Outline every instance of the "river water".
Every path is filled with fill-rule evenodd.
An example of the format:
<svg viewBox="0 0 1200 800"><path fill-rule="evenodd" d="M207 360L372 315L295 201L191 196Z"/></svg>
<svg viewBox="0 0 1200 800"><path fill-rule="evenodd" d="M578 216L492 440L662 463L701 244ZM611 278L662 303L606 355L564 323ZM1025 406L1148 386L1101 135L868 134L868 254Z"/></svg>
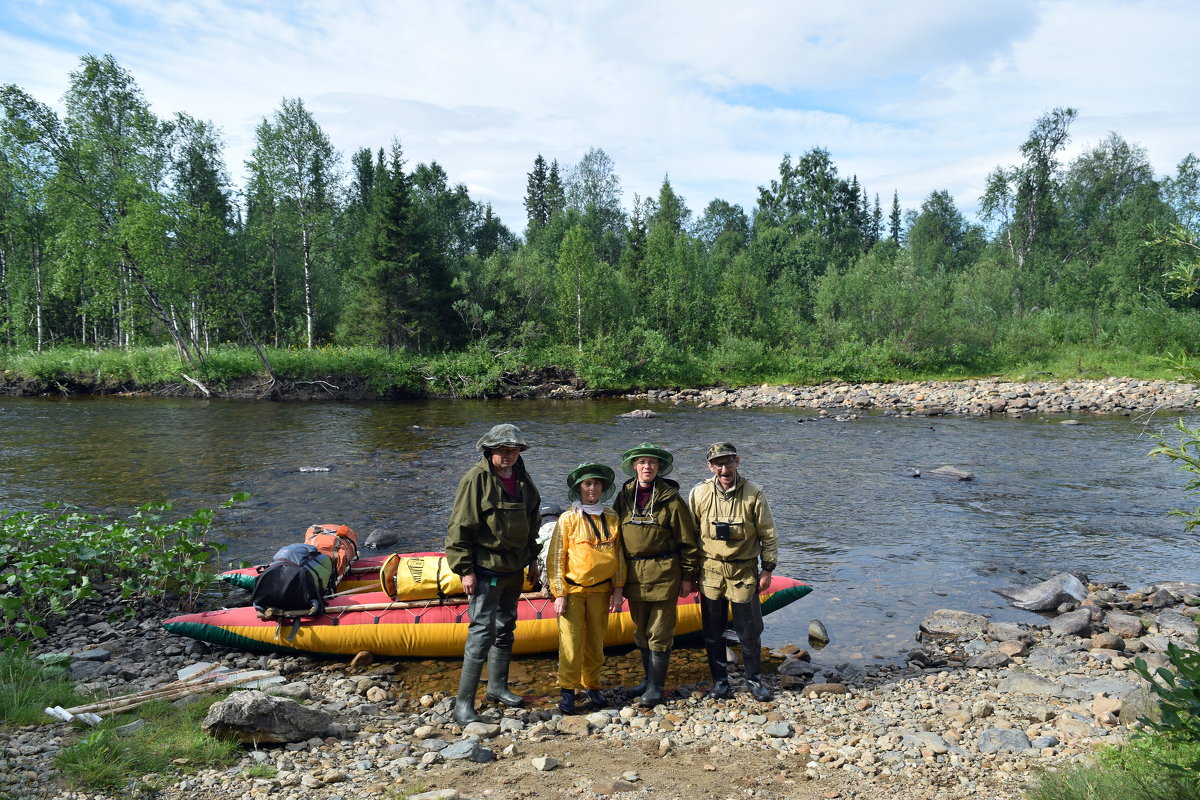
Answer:
<svg viewBox="0 0 1200 800"><path fill-rule="evenodd" d="M1177 416L1167 413L1148 419L1084 415L1081 425L1061 425L1062 418L906 418L875 416L841 423L794 409L731 410L665 406L624 400L554 401L438 401L411 403L327 404L111 398L47 399L0 399L0 508L34 508L51 499L122 515L149 500L170 500L180 509L214 508L235 492L250 492L250 501L218 517L217 537L228 544L227 561L262 561L316 522L342 522L365 536L376 527L403 531L397 551L440 549L457 479L476 458L473 442L497 421L518 423L532 443L526 462L545 499L565 504L565 475L582 460L601 460L618 469L620 452L644 440L662 444L676 454L674 477L685 489L708 476L703 454L711 441L732 440L743 454L742 473L765 487L781 536L779 572L814 584L814 594L766 618L765 645L805 644L809 619L821 618L833 638L826 655L841 660L895 659L912 648L917 622L932 609L953 608L989 613L997 620L1036 621L1038 616L1009 607L992 589L1037 581L1064 570L1082 570L1094 579L1124 581L1134 587L1158 579L1200 579L1196 541L1169 510L1189 503L1182 490L1187 478L1168 462L1148 460L1152 431L1170 431ZM970 482L944 481L927 474L941 465L953 465L976 474ZM660 417L628 420L617 415L638 407L654 408Z"/></svg>

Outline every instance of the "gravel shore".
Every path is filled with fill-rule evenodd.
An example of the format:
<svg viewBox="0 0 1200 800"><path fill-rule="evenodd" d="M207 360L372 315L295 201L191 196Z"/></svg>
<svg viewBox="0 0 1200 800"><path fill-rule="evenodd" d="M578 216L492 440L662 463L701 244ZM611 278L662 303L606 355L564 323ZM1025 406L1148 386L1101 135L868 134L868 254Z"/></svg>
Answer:
<svg viewBox="0 0 1200 800"><path fill-rule="evenodd" d="M1129 735L1131 723L1153 706L1143 681L1127 669L1135 655L1162 666L1169 641L1195 647L1200 585L1173 583L1137 588L1091 585L1083 603L1063 605L1039 624L995 623L968 611L946 610L929 615L904 663L868 666L823 662L820 651L791 646L771 653L773 703L753 702L735 673L733 700L706 700L702 651L677 650L667 685L675 689L668 703L650 711L622 705L618 688L607 691L612 707L563 718L556 710L552 659L522 659L514 667L514 685L532 702L522 710L487 708L484 723L461 730L449 716L458 664L445 661L393 661L355 667L343 660L249 655L167 635L153 618L110 623L103 607L59 627L39 650L77 654L71 670L83 690L119 695L174 680L176 670L200 661L273 669L288 678L281 691L332 714L350 735L248 750L232 768L153 777L111 797L207 800L260 796L292 800L393 798L432 792L439 798L607 797L712 798L987 798L1015 800L1038 770L1061 768ZM109 795L71 791L54 766L53 755L82 732L48 718L45 725L0 729L0 797L108 800ZM636 654L612 654L605 677L616 685L636 676Z"/></svg>
<svg viewBox="0 0 1200 800"><path fill-rule="evenodd" d="M980 416L992 414L1021 415L1040 413L1137 415L1161 409L1180 410L1200 407L1199 387L1189 383L1118 378L1087 380L1015 382L991 378L959 381L933 381L886 383L830 383L817 386L765 386L736 389L723 388L663 390L627 395L631 398L696 405L703 408L727 408L788 407L817 410L828 415L842 415L871 410L897 415L963 415Z"/></svg>

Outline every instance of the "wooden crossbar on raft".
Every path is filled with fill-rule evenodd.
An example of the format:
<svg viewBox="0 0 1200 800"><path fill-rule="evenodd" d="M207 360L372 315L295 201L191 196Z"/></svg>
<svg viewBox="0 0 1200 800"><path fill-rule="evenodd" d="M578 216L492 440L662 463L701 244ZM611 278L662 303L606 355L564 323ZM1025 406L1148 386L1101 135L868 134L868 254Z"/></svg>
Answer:
<svg viewBox="0 0 1200 800"><path fill-rule="evenodd" d="M323 615L338 615L349 612L394 610L430 607L468 605L471 599L464 595L457 595L451 598L431 598L423 600L401 601L393 601L385 603L370 603L350 605L327 608ZM313 617L309 610L281 611L269 608L268 612L259 614L260 619L275 620L299 617ZM539 592L528 592L520 595L518 600L528 600L551 599Z"/></svg>

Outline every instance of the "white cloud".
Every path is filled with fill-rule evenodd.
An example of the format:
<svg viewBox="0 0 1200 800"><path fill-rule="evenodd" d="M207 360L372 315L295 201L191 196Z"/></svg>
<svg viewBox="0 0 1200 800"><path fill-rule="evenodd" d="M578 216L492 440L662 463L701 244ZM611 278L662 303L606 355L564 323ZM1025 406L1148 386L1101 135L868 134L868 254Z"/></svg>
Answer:
<svg viewBox="0 0 1200 800"><path fill-rule="evenodd" d="M525 176L538 152L567 166L594 145L611 154L630 202L634 193L654 196L665 174L697 213L715 196L752 207L759 186L774 178L781 155L825 146L844 175L853 174L887 206L894 188L910 208L936 189L949 189L964 212L973 213L987 171L1018 160L1018 147L1039 115L1060 104L1079 108L1072 153L1096 143L1111 129L1146 147L1157 170L1166 172L1193 148L1198 114L1191 82L1200 59L1192 42L1200 8L1189 2L1109 0L979 3L932 0L901 4L877 0L840 4L780 0L736 5L710 0L645 3L453 0L437 2L236 2L232 0L131 0L83 5L49 1L11 2L0 24L0 81L17 83L45 102L57 102L81 53L111 53L133 74L160 115L181 111L216 122L225 135L230 172L239 177L259 120L271 114L283 97L302 97L342 152L402 141L410 163L436 160L478 200L491 201L510 228L522 230Z"/></svg>

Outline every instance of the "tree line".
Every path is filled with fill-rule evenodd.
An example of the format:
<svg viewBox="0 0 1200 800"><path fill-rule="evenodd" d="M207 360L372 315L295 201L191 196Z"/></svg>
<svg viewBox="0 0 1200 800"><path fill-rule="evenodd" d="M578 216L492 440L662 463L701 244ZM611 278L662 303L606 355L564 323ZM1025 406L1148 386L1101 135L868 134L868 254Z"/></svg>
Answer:
<svg viewBox="0 0 1200 800"><path fill-rule="evenodd" d="M110 56L86 55L71 76L61 115L16 85L0 86L0 340L9 350L74 345L105 348L172 342L184 364L200 364L220 343L309 348L325 344L374 346L411 353L540 351L566 366L587 362L591 374L688 379L679 365L703 363L708 374L750 380L819 360L833 374L866 363L913 370L984 369L1031 360L1063 345L1111 346L1149 353L1186 350L1200 332L1195 295L1173 290L1168 278L1180 251L1200 233L1200 160L1189 154L1171 175L1156 177L1144 149L1114 133L1068 162L1064 156L1076 110L1057 107L1036 120L1015 161L989 174L978 223L966 220L946 190L933 190L918 208L902 209L896 190L881 194L840 173L829 151L816 146L796 157L786 154L749 211L718 197L695 213L665 177L657 195L625 201L615 164L601 148L591 148L572 166L535 156L528 174L524 228L518 235L435 162L410 165L398 140L342 158L300 98L287 99L257 126L244 188L233 187L216 127L183 113L156 117L131 74Z"/></svg>

